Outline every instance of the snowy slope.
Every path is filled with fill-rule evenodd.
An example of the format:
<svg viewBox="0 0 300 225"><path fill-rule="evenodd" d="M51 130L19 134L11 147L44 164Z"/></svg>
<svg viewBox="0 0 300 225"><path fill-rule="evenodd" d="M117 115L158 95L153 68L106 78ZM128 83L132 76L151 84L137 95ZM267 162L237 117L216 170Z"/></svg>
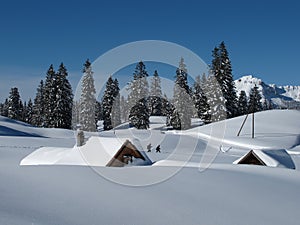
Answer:
<svg viewBox="0 0 300 225"><path fill-rule="evenodd" d="M4 123L6 127L17 132L34 133L39 135L50 132L53 137L11 136L1 128L0 129L7 136L0 136L0 224L11 225L30 225L34 224L43 225L61 224L68 225L84 225L101 224L112 225L119 224L130 225L134 224L147 225L159 224L170 225L182 224L189 225L201 224L210 225L220 224L225 225L245 225L252 224L255 218L255 225L294 225L299 223L300 217L299 211L300 205L300 170L241 165L232 165L233 162L244 154L249 146L251 125L247 122L240 138L235 137L243 117L227 120L223 146L227 148L234 143L233 149L225 153L219 153L212 165L203 172L199 172L199 162L208 142L213 124L181 132L163 131L154 129L162 126L159 118L153 118L153 130L139 131L133 128L128 129L125 125L114 131L100 132L99 137L111 137L115 135L121 138L131 137L138 138L144 149L150 141L154 147L161 143L162 153L147 153L152 160L157 162L154 166L144 167L118 168L73 166L69 165L33 166L19 166L20 161L31 153L37 150L39 146L54 146L47 151L55 151L56 146L69 149L74 145L74 140L67 131L37 128L33 130L25 124L16 124L12 121ZM277 147L284 146L295 152L299 150L300 141L299 134L300 112L285 110L273 110L257 114L257 131L256 138L251 144L261 147ZM129 180L139 181L150 180L169 172L172 168L177 168L177 172L167 179L152 185L137 187L128 186L113 182L105 178L102 174L108 174L112 177L116 177L125 183ZM182 169L180 160L184 159L195 141L196 146L191 159ZM168 159L170 163L165 163L161 160L171 155L177 148L176 155ZM76 163L76 157L70 157L70 165ZM293 155L293 160L297 161L297 155Z"/></svg>
<svg viewBox="0 0 300 225"><path fill-rule="evenodd" d="M241 132L239 137L236 136L246 116L242 116L208 125L191 129L183 132L184 134L196 136L200 138L213 139L214 138L214 127L224 127L224 129L217 131L222 133L221 138L218 139L220 145L233 146L248 149L292 149L300 145L300 111L294 110L269 110L271 111L266 111L255 113L255 138L251 139L252 133L252 115L249 116Z"/></svg>
<svg viewBox="0 0 300 225"><path fill-rule="evenodd" d="M260 79L252 76L253 75L247 75L249 76L244 76L239 79L235 80L235 83L237 90L238 95L242 89L243 90L245 91L247 96L249 97L250 92L251 88L252 88L256 85L262 96L262 103L266 100L272 102L274 107L277 108L291 108L300 107L300 86L277 86L273 84L269 85L265 83Z"/></svg>
<svg viewBox="0 0 300 225"><path fill-rule="evenodd" d="M56 138L69 136L68 137L73 138L74 136L74 132L69 130L63 129L43 128L37 128L23 122L18 121L10 119L6 117L0 116L0 136L6 136L27 137L56 137Z"/></svg>
<svg viewBox="0 0 300 225"><path fill-rule="evenodd" d="M75 141L74 132L69 130L64 129L44 128L37 128L22 122L10 119L6 117L0 116L0 148L8 148L14 150L26 149L31 150L46 146L49 147L73 147L76 143Z"/></svg>

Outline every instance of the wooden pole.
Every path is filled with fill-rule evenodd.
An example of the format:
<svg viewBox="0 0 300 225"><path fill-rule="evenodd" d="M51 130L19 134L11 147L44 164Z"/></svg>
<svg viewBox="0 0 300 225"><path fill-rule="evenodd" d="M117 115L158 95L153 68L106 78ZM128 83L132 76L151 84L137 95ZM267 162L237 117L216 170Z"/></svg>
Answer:
<svg viewBox="0 0 300 225"><path fill-rule="evenodd" d="M252 138L254 138L254 129L255 131L254 127L255 123L254 122L254 111L252 114Z"/></svg>
<svg viewBox="0 0 300 225"><path fill-rule="evenodd" d="M247 119L249 114L247 114L238 132L237 136L239 136Z"/></svg>

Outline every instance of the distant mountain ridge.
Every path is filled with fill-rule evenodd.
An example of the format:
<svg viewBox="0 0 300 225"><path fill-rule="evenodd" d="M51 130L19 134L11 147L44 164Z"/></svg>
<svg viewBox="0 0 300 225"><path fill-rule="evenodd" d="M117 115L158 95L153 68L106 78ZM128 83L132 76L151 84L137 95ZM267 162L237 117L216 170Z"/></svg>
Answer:
<svg viewBox="0 0 300 225"><path fill-rule="evenodd" d="M243 89L246 93L247 97L249 97L250 91L255 85L257 86L259 91L262 96L262 103L267 102L268 104L272 104L272 108L287 108L300 109L300 86L278 86L274 84L269 85L262 81L262 80L251 75L247 75L235 80L235 83L238 95Z"/></svg>

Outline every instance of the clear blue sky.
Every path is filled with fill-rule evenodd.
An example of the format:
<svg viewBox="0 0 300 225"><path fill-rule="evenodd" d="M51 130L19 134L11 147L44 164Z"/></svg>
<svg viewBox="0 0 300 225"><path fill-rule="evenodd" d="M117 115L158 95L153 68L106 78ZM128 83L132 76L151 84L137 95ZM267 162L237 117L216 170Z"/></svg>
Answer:
<svg viewBox="0 0 300 225"><path fill-rule="evenodd" d="M29 96L33 97L39 80L45 78L45 73L51 63L58 67L59 63L63 61L70 73L70 79L74 82L78 80L82 69L82 65L87 57L94 60L106 51L125 43L140 40L163 40L177 43L188 48L198 54L206 63L210 63L212 49L222 41L226 43L232 63L234 79L247 74L252 74L261 78L267 83L300 85L299 67L300 37L300 1L255 1L234 1L230 0L200 1L180 1L176 0L170 1L157 0L147 1L60 1L53 0L37 1L30 0L22 1L12 0L1 2L0 13L0 94L1 100L6 97L11 86L18 86L24 101Z"/></svg>

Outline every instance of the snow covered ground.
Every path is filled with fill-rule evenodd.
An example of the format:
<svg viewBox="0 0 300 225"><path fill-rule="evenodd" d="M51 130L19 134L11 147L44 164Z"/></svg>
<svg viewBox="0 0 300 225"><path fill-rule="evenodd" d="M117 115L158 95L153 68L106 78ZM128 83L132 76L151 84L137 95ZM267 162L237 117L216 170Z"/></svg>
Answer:
<svg viewBox="0 0 300 225"><path fill-rule="evenodd" d="M214 224L233 225L250 224L267 225L298 224L300 217L298 212L300 205L300 159L300 111L275 110L258 113L255 117L256 129L255 139L251 139L251 116L246 123L240 137L235 137L244 117L241 117L206 126L197 127L181 132L167 131L164 126L164 118L151 118L151 130L139 131L124 125L112 131L99 133L93 135L109 138L138 138L144 150L150 142L154 149L147 155L155 162L152 166L117 168L78 166L75 159L70 165L56 165L20 166L20 161L41 147L53 147L54 152L57 148L70 149L75 145L74 133L68 130L35 128L0 116L0 224L10 225L21 224L67 224L147 224ZM288 150L296 166L296 170L248 165L233 165L232 163L252 148L277 149L284 148ZM216 155L209 168L200 173L199 168L201 159L208 154ZM162 181L145 186L135 186L141 183L158 179ZM155 146L161 145L161 153L155 153ZM174 174L166 179L162 179L164 174ZM107 178L108 173L110 178L115 176L116 180Z"/></svg>
<svg viewBox="0 0 300 225"><path fill-rule="evenodd" d="M261 112L255 114L255 138L251 139L252 133L252 115L249 115L239 137L236 136L246 116L242 116L206 126L198 127L182 132L185 134L202 137L207 139L211 138L212 130L215 127L224 127L224 139L221 140L223 145L236 146L247 148L277 148L293 149L300 145L300 111L290 110L280 111L282 110L274 110Z"/></svg>

